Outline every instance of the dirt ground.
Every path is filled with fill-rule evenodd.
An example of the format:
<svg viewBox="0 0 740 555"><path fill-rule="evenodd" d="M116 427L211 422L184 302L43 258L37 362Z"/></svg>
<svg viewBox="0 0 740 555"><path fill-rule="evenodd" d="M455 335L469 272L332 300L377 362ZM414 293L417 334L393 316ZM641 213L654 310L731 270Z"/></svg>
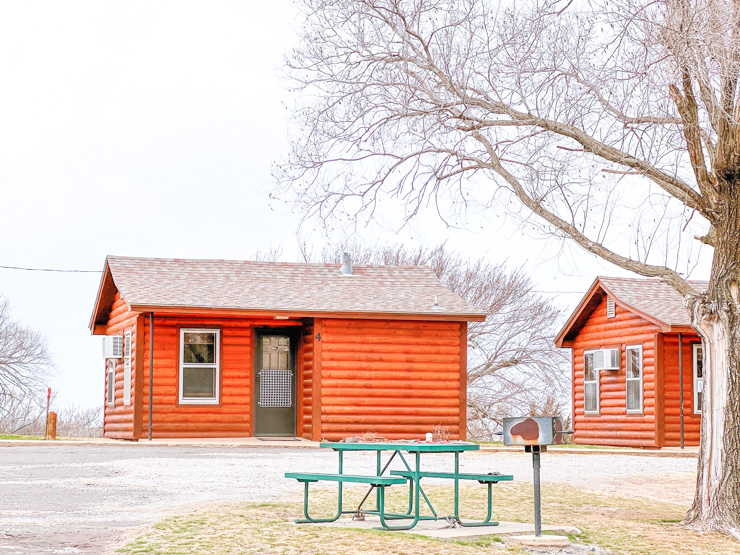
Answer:
<svg viewBox="0 0 740 555"><path fill-rule="evenodd" d="M338 457L332 451L283 448L229 448L153 446L142 444L84 445L24 444L0 447L0 555L55 553L66 554L107 552L160 519L200 507L247 501L296 500L303 494L300 485L283 477L285 471L335 471ZM542 457L542 483L565 483L588 490L628 494L688 505L692 499L696 473L696 458L687 458L592 454L585 452L581 454L547 454ZM476 453L465 453L461 458L461 470L473 472L498 471L513 475L516 481L532 481L531 457L523 453ZM359 453L345 460L345 472L360 473L374 471L374 457ZM447 455L429 455L421 460L424 470L446 469L453 460Z"/></svg>

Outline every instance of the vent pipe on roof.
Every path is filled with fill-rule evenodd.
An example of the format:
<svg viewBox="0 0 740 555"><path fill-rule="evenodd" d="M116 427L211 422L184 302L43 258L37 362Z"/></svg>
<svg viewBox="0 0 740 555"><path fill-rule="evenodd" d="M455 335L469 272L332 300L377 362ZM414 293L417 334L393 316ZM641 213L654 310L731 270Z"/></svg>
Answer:
<svg viewBox="0 0 740 555"><path fill-rule="evenodd" d="M352 262L351 257L349 253L344 252L342 256L342 264L340 270L341 273L345 275L353 275Z"/></svg>

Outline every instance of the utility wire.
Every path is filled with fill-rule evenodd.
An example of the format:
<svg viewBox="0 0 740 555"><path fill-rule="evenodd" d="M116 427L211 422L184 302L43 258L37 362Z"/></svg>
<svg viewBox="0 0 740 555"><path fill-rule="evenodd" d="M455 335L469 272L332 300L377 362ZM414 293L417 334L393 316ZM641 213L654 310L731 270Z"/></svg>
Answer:
<svg viewBox="0 0 740 555"><path fill-rule="evenodd" d="M64 273L100 273L103 271L97 270L66 269L40 268L32 268L24 267L8 266L0 265L0 269L18 270L27 271L51 272Z"/></svg>
<svg viewBox="0 0 740 555"><path fill-rule="evenodd" d="M67 273L102 273L102 270L63 269L47 268L34 268L10 266L0 265L0 269L46 272ZM548 294L583 294L583 291L558 291L536 290L531 291L535 293Z"/></svg>

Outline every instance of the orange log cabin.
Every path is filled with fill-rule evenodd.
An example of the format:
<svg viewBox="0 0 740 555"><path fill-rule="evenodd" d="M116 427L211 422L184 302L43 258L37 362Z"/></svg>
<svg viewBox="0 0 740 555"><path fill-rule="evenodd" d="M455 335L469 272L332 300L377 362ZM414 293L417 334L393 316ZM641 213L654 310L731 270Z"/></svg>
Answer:
<svg viewBox="0 0 740 555"><path fill-rule="evenodd" d="M106 383L104 437L134 440L145 438L286 436L333 440L372 432L389 439L420 438L441 424L455 440L466 438L466 375L467 321L484 321L485 313L445 288L430 268L417 266L360 266L353 269L348 259L343 265L110 257L106 259L90 325L91 333L104 336Z"/></svg>
<svg viewBox="0 0 740 555"><path fill-rule="evenodd" d="M598 277L556 338L557 347L570 347L572 354L572 412L575 443L653 448L684 445L699 445L703 375L701 340L690 325L690 319L680 294L660 280ZM691 282L696 289L706 289L706 282Z"/></svg>

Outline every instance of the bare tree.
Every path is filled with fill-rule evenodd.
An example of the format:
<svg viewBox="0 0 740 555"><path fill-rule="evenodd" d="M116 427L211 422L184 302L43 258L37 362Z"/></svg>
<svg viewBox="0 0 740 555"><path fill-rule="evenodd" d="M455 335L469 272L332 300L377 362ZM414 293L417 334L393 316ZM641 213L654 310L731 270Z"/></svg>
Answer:
<svg viewBox="0 0 740 555"><path fill-rule="evenodd" d="M707 366L700 460L695 501L684 521L702 530L721 530L740 537L740 258L740 3L736 0L642 0L606 1L536 0L498 3L485 0L299 0L306 18L296 50L288 57L288 70L301 93L294 115L298 124L289 160L277 169L283 192L289 191L308 216L373 217L380 201L402 202L408 219L431 202L443 217L471 217L470 206L487 214L506 212L530 223L540 221L546 229L625 269L669 282L685 299L694 327L702 337ZM701 245L689 237L696 232L698 240L714 249L710 284L706 292L698 292L686 279Z"/></svg>
<svg viewBox="0 0 740 555"><path fill-rule="evenodd" d="M502 417L528 413L530 407L559 404L561 412L570 399L569 358L552 344L560 312L552 304L535 292L531 280L520 270L509 271L504 265L495 265L481 261L471 262L446 249L445 244L432 248L423 247L409 248L400 245L364 246L358 243L350 243L341 248L329 246L316 253L301 245L302 256L305 261L340 262L340 252L349 252L354 263L390 265L428 265L448 288L486 312L486 321L470 322L468 329L468 427L471 437L489 441L500 427Z"/></svg>
<svg viewBox="0 0 740 555"><path fill-rule="evenodd" d="M46 340L40 332L25 326L15 321L11 317L9 303L6 298L0 297L0 409L9 403L11 398L28 394L33 394L46 389L46 381L52 368L51 358L48 352Z"/></svg>

